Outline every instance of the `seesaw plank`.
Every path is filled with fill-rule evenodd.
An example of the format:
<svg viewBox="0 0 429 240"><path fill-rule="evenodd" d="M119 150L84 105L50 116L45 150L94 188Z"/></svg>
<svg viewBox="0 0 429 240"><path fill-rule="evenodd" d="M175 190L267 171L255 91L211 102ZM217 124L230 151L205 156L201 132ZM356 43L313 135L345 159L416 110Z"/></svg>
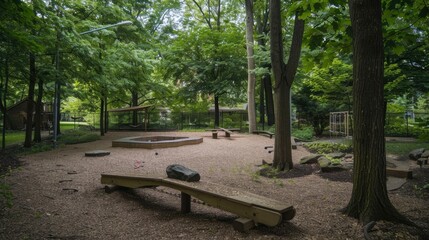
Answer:
<svg viewBox="0 0 429 240"><path fill-rule="evenodd" d="M172 188L199 199L209 205L235 214L241 217L253 220L255 224L260 223L269 226L277 226L283 219L284 215L286 220L290 220L295 214L295 210L292 205L247 192L221 185L202 181L196 182L186 182L168 178L149 176L113 174L102 174L101 181L102 184L114 185L131 188L153 187L162 186ZM183 207L183 198L182 205Z"/></svg>

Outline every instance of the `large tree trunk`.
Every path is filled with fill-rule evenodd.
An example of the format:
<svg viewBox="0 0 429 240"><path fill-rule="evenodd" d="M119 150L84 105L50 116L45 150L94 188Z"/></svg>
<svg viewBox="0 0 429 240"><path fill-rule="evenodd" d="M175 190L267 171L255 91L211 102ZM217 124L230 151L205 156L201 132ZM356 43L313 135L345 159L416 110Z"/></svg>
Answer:
<svg viewBox="0 0 429 240"><path fill-rule="evenodd" d="M350 0L349 2L353 33L353 110L354 124L353 145L354 151L353 188L351 198L345 211L348 215L356 218L365 223L382 219L394 221L402 221L406 219L400 215L391 203L388 197L386 183L386 160L384 130L383 70L383 47L381 17L381 0Z"/></svg>
<svg viewBox="0 0 429 240"><path fill-rule="evenodd" d="M36 81L36 77L35 54L31 52L29 57L30 63L30 77L29 82L28 97L26 119L26 131L25 136L24 147L29 148L31 147L32 143L32 130L33 122L34 100L34 93Z"/></svg>
<svg viewBox="0 0 429 240"><path fill-rule="evenodd" d="M290 91L297 69L299 61L301 49L304 27L304 21L295 16L294 29L288 63L284 65L281 18L280 8L281 10L280 0L270 0L270 20L271 62L275 81L274 94L275 120L276 124L274 157L273 162L273 167L279 170L292 169L293 167L291 139Z"/></svg>
<svg viewBox="0 0 429 240"><path fill-rule="evenodd" d="M253 26L254 22L253 15L253 0L245 0L246 14L246 40L247 52L248 74L248 84L247 93L248 101L248 113L249 129L249 133L253 133L256 129L256 120L255 97L255 90L256 76L254 70L255 70L254 49Z"/></svg>

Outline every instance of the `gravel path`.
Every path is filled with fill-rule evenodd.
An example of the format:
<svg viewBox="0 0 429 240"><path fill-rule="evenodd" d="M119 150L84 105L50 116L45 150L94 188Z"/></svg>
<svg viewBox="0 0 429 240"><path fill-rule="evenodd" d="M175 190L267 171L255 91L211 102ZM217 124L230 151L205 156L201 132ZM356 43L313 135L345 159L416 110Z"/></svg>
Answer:
<svg viewBox="0 0 429 240"><path fill-rule="evenodd" d="M66 146L53 151L29 155L22 158L24 165L10 176L6 177L6 182L11 185L14 196L14 206L0 213L0 239L198 239L359 239L363 237L361 225L355 220L341 214L339 210L346 205L350 197L352 184L344 181L332 181L315 174L309 174L283 179L271 179L265 178L256 173L263 160L271 162L272 156L263 146L273 145L274 140L262 136L243 134L233 134L229 140L221 134L219 139L212 139L210 132L185 133L181 132L167 133L111 132L96 142ZM248 233L240 233L233 230L232 223L236 216L226 212L197 203L192 205L192 212L188 214L180 214L180 199L176 191L169 189L141 189L115 192L110 194L105 193L100 181L100 174L104 172L114 172L150 174L165 174L166 166L176 163L183 165L199 172L203 180L237 188L281 201L292 203L298 212L295 218L274 228L259 226ZM204 143L174 148L152 149L111 148L111 141L124 137L154 135L183 136L203 137ZM400 211L412 219L427 224L429 212L427 199L406 196L392 192L390 196L393 203ZM84 157L86 151L105 150L112 152L109 156L97 157ZM309 153L299 145L298 150L293 150L293 157L295 162Z"/></svg>

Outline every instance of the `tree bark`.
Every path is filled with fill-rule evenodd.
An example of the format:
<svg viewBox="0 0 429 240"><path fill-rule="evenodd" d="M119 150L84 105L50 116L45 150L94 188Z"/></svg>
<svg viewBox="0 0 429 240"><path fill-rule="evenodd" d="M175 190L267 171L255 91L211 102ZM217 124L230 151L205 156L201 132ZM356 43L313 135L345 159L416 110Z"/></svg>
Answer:
<svg viewBox="0 0 429 240"><path fill-rule="evenodd" d="M35 127L34 134L34 141L37 142L41 142L42 140L41 136L42 120L42 112L43 108L42 104L43 90L43 80L44 79L40 78L38 80L38 91L36 104L36 108L34 122Z"/></svg>
<svg viewBox="0 0 429 240"><path fill-rule="evenodd" d="M273 92L271 80L271 76L268 74L264 74L262 78L265 92L266 111L267 117L267 125L270 126L274 125L275 123L274 105L273 96Z"/></svg>
<svg viewBox="0 0 429 240"><path fill-rule="evenodd" d="M294 29L289 57L288 64L284 64L281 20L281 7L280 0L270 0L270 19L271 63L275 81L274 94L275 120L276 124L274 157L273 162L273 167L279 170L293 169L291 138L290 91L297 69L299 61L301 49L304 27L304 21L299 19L297 15L295 17Z"/></svg>
<svg viewBox="0 0 429 240"><path fill-rule="evenodd" d="M345 210L345 214L358 219L364 224L382 219L386 220L407 222L407 220L397 212L388 197L386 183L386 160L384 130L384 103L383 82L384 64L381 16L381 0L350 0L349 2L353 33L353 115L354 119L353 124L354 128L353 141L354 154L353 185L352 196Z"/></svg>
<svg viewBox="0 0 429 240"><path fill-rule="evenodd" d="M36 76L35 55L34 53L30 53L29 57L30 63L30 71L28 95L27 109L26 128L24 146L26 148L30 148L32 144L32 130L33 122L34 100L34 93L36 81Z"/></svg>
<svg viewBox="0 0 429 240"><path fill-rule="evenodd" d="M99 121L100 127L100 136L104 136L104 105L105 107L104 100L104 94L102 94L100 98L100 114L99 119L100 117Z"/></svg>
<svg viewBox="0 0 429 240"><path fill-rule="evenodd" d="M247 52L248 74L248 86L247 90L248 104L248 113L249 129L249 133L253 133L256 129L256 120L255 97L255 90L256 76L254 70L255 70L254 49L253 27L254 23L253 14L253 0L245 0L246 14L246 40Z"/></svg>
<svg viewBox="0 0 429 240"><path fill-rule="evenodd" d="M215 114L214 112L215 116L215 121L214 126L215 124L214 128L220 127L219 126L219 121L220 123L219 118L220 113L219 108L219 98L216 94L215 97Z"/></svg>
<svg viewBox="0 0 429 240"><path fill-rule="evenodd" d="M260 118L259 123L265 126L265 95L264 82L262 77L261 79L260 85L259 100L259 110Z"/></svg>
<svg viewBox="0 0 429 240"><path fill-rule="evenodd" d="M3 101L2 107L3 119L2 138L2 150L5 150L6 141L5 137L6 133L6 121L8 120L10 124L8 125L11 127L12 127L12 123L9 118L7 112L7 102L6 102L8 90L9 76L9 61L7 56L5 60L5 66L4 64L5 70L5 80L2 97L4 98L0 98L0 101Z"/></svg>
<svg viewBox="0 0 429 240"><path fill-rule="evenodd" d="M132 106L138 106L138 92L135 90L133 90L132 93ZM132 114L132 124L136 126L137 124L138 126L138 118L137 111L133 111Z"/></svg>
<svg viewBox="0 0 429 240"><path fill-rule="evenodd" d="M265 111L267 118L267 126L271 126L275 123L273 93L272 85L271 80L271 76L269 73L265 73L262 77L261 84L261 96L263 96L262 90L266 93L264 95L265 103ZM257 42L261 49L265 51L266 49L266 42L264 36L268 35L269 33L268 21L269 17L269 1L265 0L266 1L266 5L265 9L262 9L257 16L257 33L259 37ZM267 63L263 67L271 71L271 64ZM264 102L261 97L262 106ZM260 110L262 114L264 110Z"/></svg>

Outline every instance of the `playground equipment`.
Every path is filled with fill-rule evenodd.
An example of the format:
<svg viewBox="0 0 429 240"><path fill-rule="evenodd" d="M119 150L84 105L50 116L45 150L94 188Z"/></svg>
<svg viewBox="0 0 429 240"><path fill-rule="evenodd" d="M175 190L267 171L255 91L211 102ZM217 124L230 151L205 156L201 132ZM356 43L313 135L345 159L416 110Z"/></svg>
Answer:
<svg viewBox="0 0 429 240"><path fill-rule="evenodd" d="M286 202L276 200L218 184L201 181L197 182L186 182L174 179L156 176L149 176L130 174L102 173L101 176L101 184L112 185L114 187L107 187L105 192L110 192L118 187L133 188L143 188L163 186L175 189L181 192L181 212L188 213L191 209L191 195L211 206L230 212L239 216L233 224L234 229L244 232L259 224L263 224L267 226L277 226L283 221L291 220L295 215L295 208L290 204Z"/></svg>
<svg viewBox="0 0 429 240"><path fill-rule="evenodd" d="M341 137L347 137L351 136L350 133L351 116L350 112L346 111L342 112L330 112L330 128L329 133L330 131L330 136Z"/></svg>

